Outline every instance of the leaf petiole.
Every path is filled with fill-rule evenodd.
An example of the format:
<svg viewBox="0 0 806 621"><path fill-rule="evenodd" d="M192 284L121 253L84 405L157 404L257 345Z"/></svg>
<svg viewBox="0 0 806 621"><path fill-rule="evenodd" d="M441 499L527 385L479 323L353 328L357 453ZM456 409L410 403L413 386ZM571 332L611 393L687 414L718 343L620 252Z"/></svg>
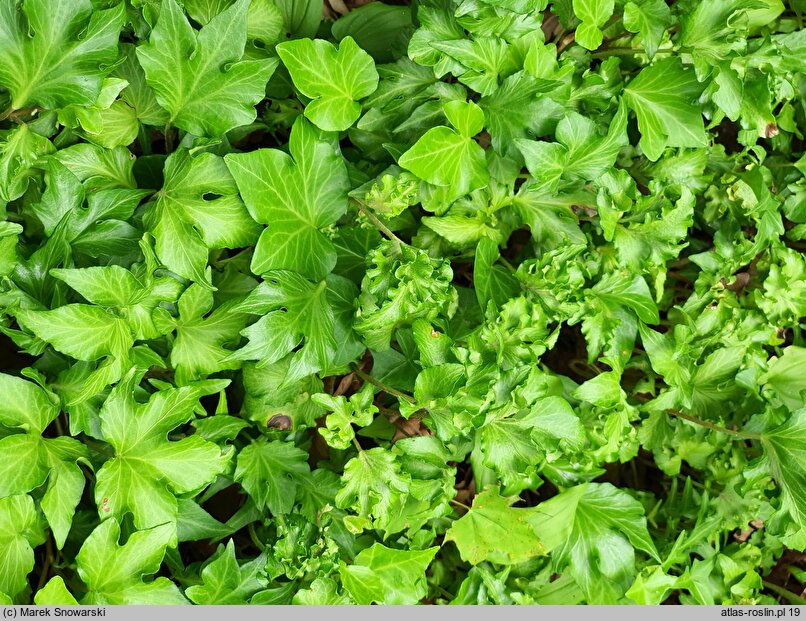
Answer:
<svg viewBox="0 0 806 621"><path fill-rule="evenodd" d="M351 365L351 369L358 377L387 393L405 400L411 403L415 403L415 399L410 395L400 391L385 384L379 380L362 371L357 365Z"/></svg>
<svg viewBox="0 0 806 621"><path fill-rule="evenodd" d="M750 432L745 432L729 429L676 410L670 409L666 409L666 413L670 415L721 433L744 439L757 440L761 439L761 434Z"/></svg>

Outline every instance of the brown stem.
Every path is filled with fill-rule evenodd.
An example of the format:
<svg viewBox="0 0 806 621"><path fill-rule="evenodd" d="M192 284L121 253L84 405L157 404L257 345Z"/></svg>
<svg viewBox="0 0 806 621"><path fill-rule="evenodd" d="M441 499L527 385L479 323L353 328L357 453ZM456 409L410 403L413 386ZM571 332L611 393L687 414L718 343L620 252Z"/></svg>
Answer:
<svg viewBox="0 0 806 621"><path fill-rule="evenodd" d="M415 403L415 399L410 395L400 391L385 384L379 380L362 371L357 365L352 365L351 369L358 377L387 393L405 400L410 403Z"/></svg>
<svg viewBox="0 0 806 621"><path fill-rule="evenodd" d="M748 439L757 440L761 438L760 434L749 432L745 432L729 429L676 410L670 409L665 410L667 414L683 419L687 421L718 432L744 439Z"/></svg>

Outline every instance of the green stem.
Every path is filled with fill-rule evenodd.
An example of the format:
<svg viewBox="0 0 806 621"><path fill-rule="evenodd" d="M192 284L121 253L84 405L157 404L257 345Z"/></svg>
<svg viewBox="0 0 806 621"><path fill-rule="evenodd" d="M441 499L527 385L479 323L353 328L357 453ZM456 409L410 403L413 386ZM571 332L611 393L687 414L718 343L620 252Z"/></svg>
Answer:
<svg viewBox="0 0 806 621"><path fill-rule="evenodd" d="M3 121L10 117L14 111L14 107L10 106L9 107L1 112L0 113L0 121Z"/></svg>
<svg viewBox="0 0 806 621"><path fill-rule="evenodd" d="M353 199L358 208L373 224L383 234L398 245L404 245L405 243L398 237L378 218L361 202L355 199Z"/></svg>
<svg viewBox="0 0 806 621"><path fill-rule="evenodd" d="M612 56L627 56L646 53L644 48L621 47L617 48L612 48L594 52L590 55L594 58L606 58ZM660 49L655 52L657 54L669 54L674 53L674 50L668 49Z"/></svg>
<svg viewBox="0 0 806 621"><path fill-rule="evenodd" d="M761 436L760 434L751 432L745 432L729 429L676 410L670 409L666 409L666 413L670 415L718 432L728 435L744 439L759 440Z"/></svg>
<svg viewBox="0 0 806 621"><path fill-rule="evenodd" d="M454 499L450 499L450 503L454 505L462 508L468 511L471 511L471 507L468 506L461 502Z"/></svg>
<svg viewBox="0 0 806 621"><path fill-rule="evenodd" d="M763 580L764 587L774 592L781 597L789 601L790 603L800 605L806 605L806 599L805 599L782 587L766 580Z"/></svg>
<svg viewBox="0 0 806 621"><path fill-rule="evenodd" d="M415 403L415 399L410 395L400 391L385 384L379 380L362 371L357 365L352 365L351 368L353 372L355 372L358 377L387 393L405 400L410 403Z"/></svg>
<svg viewBox="0 0 806 621"><path fill-rule="evenodd" d="M138 140L140 144L141 150L143 155L151 155L151 142L149 137L149 133L144 124L140 124L138 132Z"/></svg>
<svg viewBox="0 0 806 621"><path fill-rule="evenodd" d="M167 154L170 154L173 150L173 138L170 124L166 124L164 128L164 132L165 148Z"/></svg>
<svg viewBox="0 0 806 621"><path fill-rule="evenodd" d="M356 449L361 453L363 452L363 449L355 437L353 435L352 441Z"/></svg>
<svg viewBox="0 0 806 621"><path fill-rule="evenodd" d="M254 525L254 521L248 524L248 532L253 543L262 553L264 551L266 546L260 540L257 535Z"/></svg>

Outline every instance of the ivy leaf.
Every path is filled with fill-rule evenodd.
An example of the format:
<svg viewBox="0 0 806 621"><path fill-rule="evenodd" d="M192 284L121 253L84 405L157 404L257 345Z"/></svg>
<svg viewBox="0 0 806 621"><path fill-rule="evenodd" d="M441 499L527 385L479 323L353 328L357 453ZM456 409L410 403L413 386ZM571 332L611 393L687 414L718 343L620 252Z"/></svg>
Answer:
<svg viewBox="0 0 806 621"><path fill-rule="evenodd" d="M309 467L307 463L308 454L288 442L264 440L244 447L239 453L234 478L241 484L260 509L267 507L275 515L282 515L290 512L294 504L299 479L309 473Z"/></svg>
<svg viewBox="0 0 806 621"><path fill-rule="evenodd" d="M627 2L624 7L624 26L628 31L640 34L642 44L649 58L654 57L667 26L670 22L671 14L669 6L662 0L640 0L636 2Z"/></svg>
<svg viewBox="0 0 806 621"><path fill-rule="evenodd" d="M401 155L398 161L399 165L415 174L421 179L435 185L447 187L451 197L456 198L486 185L490 179L483 148L470 137L446 127L439 126L428 130L411 148ZM476 133L481 130L476 119L469 124L462 123L464 116L460 109L449 108L444 111L454 110L454 119L461 126L456 129L474 129ZM479 110L475 103L468 102L463 105L475 117L479 118L472 110ZM483 113L481 117L483 123Z"/></svg>
<svg viewBox="0 0 806 621"><path fill-rule="evenodd" d="M136 403L133 396L136 377L133 372L112 390L99 413L104 438L115 451L114 457L105 462L96 477L95 499L101 519L116 518L120 520L130 511L139 530L167 523L173 526L175 542L178 510L176 495L201 490L225 470L233 451L232 447L223 450L195 434L177 441L168 441L168 434L192 418L194 409L201 395L220 391L229 381L219 380L205 390L193 386L156 391L145 404Z"/></svg>
<svg viewBox="0 0 806 621"><path fill-rule="evenodd" d="M372 519L376 528L382 528L398 515L410 486L410 478L400 472L400 465L391 452L381 447L362 451L345 465L341 488L335 498L338 508L353 508L361 519Z"/></svg>
<svg viewBox="0 0 806 621"><path fill-rule="evenodd" d="M166 549L175 535L175 528L168 523L133 532L124 545L119 545L120 527L115 518L101 522L86 539L76 557L78 574L89 591L80 603L96 605L179 605L188 603L175 584L165 577L158 577L149 582L143 582L143 577L157 572L164 557Z"/></svg>
<svg viewBox="0 0 806 621"><path fill-rule="evenodd" d="M39 606L69 606L78 605L77 601L67 588L62 577L57 575L51 578L44 587L39 590L34 597L34 603Z"/></svg>
<svg viewBox="0 0 806 621"><path fill-rule="evenodd" d="M118 39L125 18L125 7L122 2L107 10L94 10L91 0L27 0L20 10L15 2L6 1L0 4L0 54L5 60L0 67L0 85L11 93L11 109L18 110L34 104L52 110L70 105L89 106L95 103L101 91L102 80L116 62Z"/></svg>
<svg viewBox="0 0 806 621"><path fill-rule="evenodd" d="M225 548L219 546L219 554L200 571L203 584L189 587L186 591L186 595L195 605L242 605L247 604L252 595L265 588L269 582L265 576L265 557L261 555L241 566L236 559L234 542L230 539Z"/></svg>
<svg viewBox="0 0 806 621"><path fill-rule="evenodd" d="M253 244L260 229L250 218L238 194L238 189L222 158L208 152L193 158L189 151L182 149L169 156L165 163L163 188L156 196L156 202L146 217L146 223L156 239L156 253L165 266L179 275L203 284L207 282L205 271L209 249L219 248L238 248Z"/></svg>
<svg viewBox="0 0 806 621"><path fill-rule="evenodd" d="M806 409L799 409L783 424L762 434L761 442L765 449L772 474L782 491L782 506L792 517L801 529L806 528L806 460L804 456L806 449Z"/></svg>
<svg viewBox="0 0 806 621"><path fill-rule="evenodd" d="M628 143L626 133L627 121L626 106L620 105L606 136L599 136L595 125L591 120L573 112L568 113L557 125L556 133L557 143L517 140L516 144L523 154L527 167L536 179L546 184L548 191L557 192L561 178L574 182L595 180L613 166L620 149Z"/></svg>
<svg viewBox="0 0 806 621"><path fill-rule="evenodd" d="M608 484L587 483L573 487L537 506L531 522L551 555L555 571L568 569L591 603L616 603L622 600L636 574L634 549L641 550L660 563L660 558L648 533L642 505L626 492Z"/></svg>
<svg viewBox="0 0 806 621"><path fill-rule="evenodd" d="M224 345L238 343L241 330L246 326L246 314L233 311L233 303L226 303L213 310L214 300L212 291L198 284L193 284L185 290L178 301L179 318L174 319L161 307L154 312L161 318L157 322L168 324L169 330L176 329L176 336L171 350L170 361L176 372L176 380L179 385L184 385L193 380L201 379L216 372L240 367L240 361L226 360L233 352Z"/></svg>
<svg viewBox="0 0 806 621"><path fill-rule="evenodd" d="M254 106L265 96L265 87L277 64L277 60L268 58L249 60L243 59L247 38L247 14L250 0L238 0L230 7L217 15L196 34L176 0L163 0L159 17L148 42L137 48L137 56L158 102L170 115L170 122L191 133L201 136L219 136L236 127L251 123L256 117Z"/></svg>
<svg viewBox="0 0 806 621"><path fill-rule="evenodd" d="M582 46L589 50L594 50L601 45L603 36L600 29L613 13L615 4L613 0L573 0L573 9L575 14L582 22L577 28L575 34L575 40Z"/></svg>
<svg viewBox="0 0 806 621"><path fill-rule="evenodd" d="M800 410L806 403L806 377L803 373L803 369L806 368L806 348L795 346L784 347L782 356L770 360L768 371L759 378L760 383L771 389L781 402L792 411Z"/></svg>
<svg viewBox="0 0 806 621"><path fill-rule="evenodd" d="M123 320L97 307L83 304L70 304L48 311L39 311L19 310L17 316L18 321L42 340L52 345L54 349L78 360L93 361L106 356L124 357L133 343L131 334Z"/></svg>
<svg viewBox="0 0 806 621"><path fill-rule="evenodd" d="M33 549L45 541L45 532L34 505L33 499L27 495L14 495L0 498L0 560L0 592L13 596L21 592L28 586L27 575L33 570L35 562Z"/></svg>
<svg viewBox="0 0 806 621"><path fill-rule="evenodd" d="M486 490L474 498L471 510L462 517L454 522L446 534L445 541L454 541L463 560L474 565L487 561L501 565L514 565L545 554L545 549L539 539L536 531L526 518L533 510L510 507L518 497L507 498L500 496L497 488Z"/></svg>
<svg viewBox="0 0 806 621"><path fill-rule="evenodd" d="M266 273L264 282L254 289L244 301L234 307L233 312L259 314L262 318L241 332L250 340L246 345L229 356L233 360L259 360L261 366L276 362L293 352L283 385L287 385L326 368L337 346L334 334L334 314L327 297L327 280L314 285L295 272L277 270Z"/></svg>
<svg viewBox="0 0 806 621"><path fill-rule="evenodd" d="M311 279L323 279L336 264L336 252L332 244L319 230L335 223L346 212L349 184L346 168L336 141L317 130L307 120L300 118L293 125L289 142L290 154L274 149L261 149L250 153L226 155L225 160L252 217L258 222L269 225L260 236L252 261L251 270L257 274L279 269L293 270Z"/></svg>
<svg viewBox="0 0 806 621"><path fill-rule="evenodd" d="M624 96L628 104L636 114L641 137L639 144L650 161L657 161L667 147L704 147L707 143L701 112L696 100L703 90L692 69L685 69L679 59L669 57L645 68L625 87Z"/></svg>
<svg viewBox="0 0 806 621"><path fill-rule="evenodd" d="M425 573L439 548L435 547L417 551L397 550L386 547L377 542L358 554L351 565L340 562L339 574L345 589L359 605L368 605L374 603L389 605L408 605L417 604L428 592Z"/></svg>
<svg viewBox="0 0 806 621"><path fill-rule="evenodd" d="M328 131L342 131L348 129L358 118L361 112L361 106L357 101L370 95L376 90L379 78L372 57L361 49L349 35L340 40L338 48L328 41L317 39L300 39L281 43L275 48L290 74L296 88L312 101L305 106L304 115L321 129Z"/></svg>

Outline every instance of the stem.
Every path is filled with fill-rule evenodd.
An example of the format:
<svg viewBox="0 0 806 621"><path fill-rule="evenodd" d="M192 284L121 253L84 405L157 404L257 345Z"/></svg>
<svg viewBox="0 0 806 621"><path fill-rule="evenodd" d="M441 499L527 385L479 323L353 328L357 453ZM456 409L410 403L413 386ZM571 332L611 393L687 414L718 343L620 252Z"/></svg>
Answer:
<svg viewBox="0 0 806 621"><path fill-rule="evenodd" d="M149 137L149 133L145 126L141 122L138 132L138 139L141 149L143 155L151 155L151 142Z"/></svg>
<svg viewBox="0 0 806 621"><path fill-rule="evenodd" d="M379 231L392 241L399 245L404 245L405 243L398 237L360 201L353 199L359 210L361 212L368 218Z"/></svg>
<svg viewBox="0 0 806 621"><path fill-rule="evenodd" d="M260 541L258 537L254 526L254 522L248 523L248 531L252 542L262 553L265 549L265 545Z"/></svg>
<svg viewBox="0 0 806 621"><path fill-rule="evenodd" d="M461 502L454 499L450 499L449 502L454 505L462 508L468 511L471 511L471 507L468 506Z"/></svg>
<svg viewBox="0 0 806 621"><path fill-rule="evenodd" d="M612 56L628 56L638 54L645 54L646 52L643 48L621 47L616 47L591 53L592 58L606 58ZM674 53L674 50L668 49L661 49L656 50L655 54L667 54Z"/></svg>
<svg viewBox="0 0 806 621"><path fill-rule="evenodd" d="M690 422L724 434L745 439L758 440L761 436L760 434L751 432L745 432L729 429L676 410L670 409L665 410L667 414L686 420Z"/></svg>
<svg viewBox="0 0 806 621"><path fill-rule="evenodd" d="M806 605L806 599L805 599L782 587L766 580L762 580L764 587L774 592L781 597L787 600L791 603L799 605Z"/></svg>
<svg viewBox="0 0 806 621"><path fill-rule="evenodd" d="M393 388L385 384L379 380L362 371L357 365L352 365L351 368L353 372L355 372L358 377L389 394L405 400L410 403L415 403L415 399L410 395Z"/></svg>
<svg viewBox="0 0 806 621"><path fill-rule="evenodd" d="M166 153L170 154L173 150L173 136L172 136L170 124L166 124L164 128L164 133L165 147Z"/></svg>
<svg viewBox="0 0 806 621"><path fill-rule="evenodd" d="M356 436L353 436L352 441L357 450L361 453L363 452L363 449L355 437Z"/></svg>
<svg viewBox="0 0 806 621"><path fill-rule="evenodd" d="M14 111L14 107L10 106L9 107L1 112L0 113L0 121L3 121L10 117Z"/></svg>

